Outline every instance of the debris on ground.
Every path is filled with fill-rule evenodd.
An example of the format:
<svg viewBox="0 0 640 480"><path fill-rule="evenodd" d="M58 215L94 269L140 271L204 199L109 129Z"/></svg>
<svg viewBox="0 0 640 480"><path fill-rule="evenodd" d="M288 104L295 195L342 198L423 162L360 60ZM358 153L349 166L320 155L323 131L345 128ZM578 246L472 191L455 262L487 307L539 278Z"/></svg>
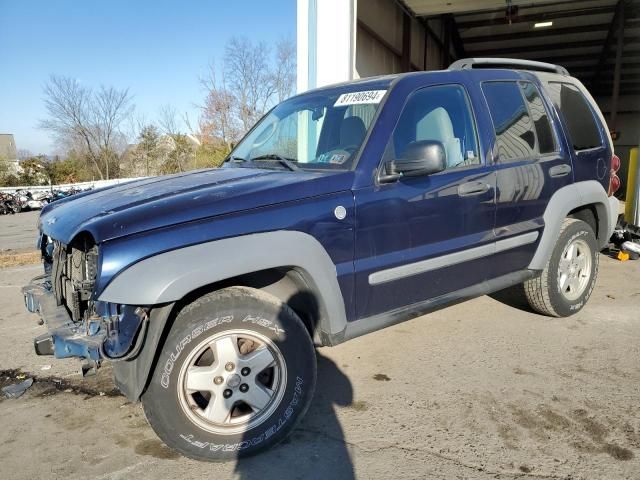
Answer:
<svg viewBox="0 0 640 480"><path fill-rule="evenodd" d="M629 254L622 251L619 251L616 258L621 261L625 261L629 260Z"/></svg>
<svg viewBox="0 0 640 480"><path fill-rule="evenodd" d="M4 388L18 382L28 377L34 384L33 396L41 397L53 395L59 392L71 393L84 395L88 398L98 396L117 397L122 395L116 387L110 388L112 384L106 385L92 385L82 382L80 383L72 382L62 378L51 376L42 376L26 373L17 369L10 369L8 370L0 370L0 390L4 392Z"/></svg>
<svg viewBox="0 0 640 480"><path fill-rule="evenodd" d="M612 251L614 258L624 262L628 260L636 260L640 259L640 231L637 227L627 224L615 229L610 241L613 245Z"/></svg>
<svg viewBox="0 0 640 480"><path fill-rule="evenodd" d="M631 260L637 260L640 256L640 244L630 241L625 241L621 246L621 251L627 254Z"/></svg>
<svg viewBox="0 0 640 480"><path fill-rule="evenodd" d="M37 251L17 252L4 250L0 252L0 268L4 268L35 264L39 263L41 256L41 252Z"/></svg>
<svg viewBox="0 0 640 480"><path fill-rule="evenodd" d="M17 398L23 395L25 391L33 385L33 378L28 378L20 383L8 385L1 388L1 392L8 398Z"/></svg>

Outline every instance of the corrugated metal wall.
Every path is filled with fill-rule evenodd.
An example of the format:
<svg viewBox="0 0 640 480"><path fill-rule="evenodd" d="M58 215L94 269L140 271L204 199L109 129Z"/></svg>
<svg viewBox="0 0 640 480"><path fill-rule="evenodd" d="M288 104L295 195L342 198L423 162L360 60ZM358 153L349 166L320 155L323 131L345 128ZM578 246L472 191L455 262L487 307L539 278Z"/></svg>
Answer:
<svg viewBox="0 0 640 480"><path fill-rule="evenodd" d="M404 27L407 22L404 17L408 14L393 0L358 0L357 5L356 69L356 76L361 78L376 75L398 73L405 71L402 60ZM429 20L427 23L432 33L428 34L424 23L410 16L409 22L410 26L410 70L434 70L446 67L442 64L443 54L441 45L444 34L441 20Z"/></svg>

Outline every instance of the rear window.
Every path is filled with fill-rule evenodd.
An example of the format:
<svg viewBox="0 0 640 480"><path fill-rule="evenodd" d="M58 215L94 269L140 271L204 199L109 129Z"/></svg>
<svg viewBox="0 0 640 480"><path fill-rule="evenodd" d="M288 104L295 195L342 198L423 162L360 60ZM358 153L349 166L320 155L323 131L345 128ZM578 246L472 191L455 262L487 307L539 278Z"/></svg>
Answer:
<svg viewBox="0 0 640 480"><path fill-rule="evenodd" d="M579 89L573 85L561 82L549 82L548 87L550 96L564 118L573 147L577 151L600 147L604 144L591 108L587 100Z"/></svg>

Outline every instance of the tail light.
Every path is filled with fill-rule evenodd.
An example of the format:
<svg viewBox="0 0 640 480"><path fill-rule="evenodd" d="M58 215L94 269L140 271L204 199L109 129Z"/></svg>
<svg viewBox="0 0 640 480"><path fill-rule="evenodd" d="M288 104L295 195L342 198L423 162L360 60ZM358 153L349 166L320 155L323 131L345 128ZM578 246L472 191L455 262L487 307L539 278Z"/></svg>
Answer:
<svg viewBox="0 0 640 480"><path fill-rule="evenodd" d="M610 174L609 186L608 195L611 196L619 189L621 185L621 179L616 175L621 166L621 162L618 156L614 154L611 161Z"/></svg>

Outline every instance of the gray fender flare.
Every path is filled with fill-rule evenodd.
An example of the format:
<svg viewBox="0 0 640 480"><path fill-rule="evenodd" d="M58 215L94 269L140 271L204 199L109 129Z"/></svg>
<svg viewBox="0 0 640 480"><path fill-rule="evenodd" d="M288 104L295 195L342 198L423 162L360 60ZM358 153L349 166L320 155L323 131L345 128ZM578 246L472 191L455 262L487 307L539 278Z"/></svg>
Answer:
<svg viewBox="0 0 640 480"><path fill-rule="evenodd" d="M571 211L582 206L591 205L595 206L598 218L598 237L599 248L603 248L607 243L613 232L618 218L618 200L614 197L609 197L601 184L594 180L573 183L561 188L553 194L543 214L544 230L535 254L528 268L534 270L542 270L553 252L563 221Z"/></svg>
<svg viewBox="0 0 640 480"><path fill-rule="evenodd" d="M308 285L318 299L320 312L319 328L328 334L335 335L345 330L347 324L343 297L337 281L336 267L322 245L311 235L295 231L274 231L218 240L169 251L143 260L129 267L117 275L99 296L100 301L130 305L158 305L178 301L194 290L207 285L241 275L277 267L293 267L300 271Z"/></svg>
<svg viewBox="0 0 640 480"><path fill-rule="evenodd" d="M171 315L174 303L198 288L237 276L271 268L292 267L301 273L307 285L317 298L320 317L318 327L330 337L341 337L346 329L346 317L343 298L337 280L336 268L326 251L314 237L300 232L290 231L276 231L214 241L166 252L143 260L129 267L116 276L99 297L101 301L124 304L159 306L151 309L151 317L143 348L138 356L132 359L113 363L113 371L117 386L130 400L137 401L145 390L158 357L158 347Z"/></svg>

